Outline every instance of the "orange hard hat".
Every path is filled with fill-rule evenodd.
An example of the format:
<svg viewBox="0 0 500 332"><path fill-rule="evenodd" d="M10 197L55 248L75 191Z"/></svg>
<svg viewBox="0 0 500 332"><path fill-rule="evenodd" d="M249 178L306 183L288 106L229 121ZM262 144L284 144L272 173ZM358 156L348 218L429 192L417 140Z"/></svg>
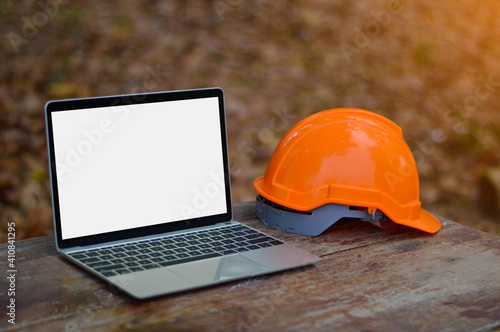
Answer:
<svg viewBox="0 0 500 332"><path fill-rule="evenodd" d="M304 119L291 128L278 145L273 154L263 177L256 178L253 186L259 195L257 216L267 224L270 219L278 220L274 227L304 234L318 235L341 217L357 216L364 217L356 213L362 208L366 209L365 220L387 220L431 233L437 232L441 226L437 218L430 213L422 209L419 199L419 183L417 167L411 151L403 138L401 128L387 118L369 111L352 108L341 108L319 112ZM336 220L318 221L323 225L315 228L316 219L313 212L319 208L331 204L336 205ZM347 207L341 213L339 205ZM271 211L265 209L273 210L276 216L271 218ZM322 218L329 218L323 211ZM285 213L286 217L276 217Z"/></svg>

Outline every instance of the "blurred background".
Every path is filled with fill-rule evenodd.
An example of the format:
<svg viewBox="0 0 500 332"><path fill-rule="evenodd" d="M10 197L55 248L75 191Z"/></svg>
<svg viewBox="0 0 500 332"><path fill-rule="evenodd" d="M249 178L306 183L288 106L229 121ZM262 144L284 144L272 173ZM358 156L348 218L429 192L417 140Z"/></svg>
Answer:
<svg viewBox="0 0 500 332"><path fill-rule="evenodd" d="M418 164L423 206L430 211L461 223L500 235L499 207L500 83L499 57L500 53L500 2L492 0L475 1L459 0L343 0L338 1L314 0L287 1L281 0L133 1L1 0L0 5L1 21L0 116L0 242L6 242L6 223L15 220L17 239L52 234L52 219L43 110L47 100L56 99L218 86L225 90L234 203L254 200L253 180L262 174L276 145L289 128L301 119L316 112L337 107L355 107L367 109L388 117L401 127Z"/></svg>

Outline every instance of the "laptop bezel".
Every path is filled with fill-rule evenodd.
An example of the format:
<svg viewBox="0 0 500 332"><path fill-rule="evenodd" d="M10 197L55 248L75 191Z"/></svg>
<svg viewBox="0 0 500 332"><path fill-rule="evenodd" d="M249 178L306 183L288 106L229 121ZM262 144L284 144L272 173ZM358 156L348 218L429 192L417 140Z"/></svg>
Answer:
<svg viewBox="0 0 500 332"><path fill-rule="evenodd" d="M85 246L159 234L186 229L212 225L222 222L232 221L232 210L226 124L224 94L222 88L207 88L205 89L195 89L121 95L48 101L45 107L45 115L49 169L51 189L53 217L55 236L58 249L64 249L79 246ZM150 103L193 99L206 98L217 97L218 99L224 174L224 187L226 198L226 213L165 223L161 224L118 231L69 239L62 239L62 233L55 156L52 115L55 112L96 108Z"/></svg>

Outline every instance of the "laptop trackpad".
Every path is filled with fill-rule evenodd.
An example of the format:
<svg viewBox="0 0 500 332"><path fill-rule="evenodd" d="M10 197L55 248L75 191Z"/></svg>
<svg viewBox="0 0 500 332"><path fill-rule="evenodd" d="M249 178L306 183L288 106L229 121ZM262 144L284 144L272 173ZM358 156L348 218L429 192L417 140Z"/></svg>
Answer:
<svg viewBox="0 0 500 332"><path fill-rule="evenodd" d="M203 284L221 280L225 280L258 274L271 270L268 267L240 255L233 255L224 257L192 262L174 266L170 266L169 269L198 284L198 283Z"/></svg>

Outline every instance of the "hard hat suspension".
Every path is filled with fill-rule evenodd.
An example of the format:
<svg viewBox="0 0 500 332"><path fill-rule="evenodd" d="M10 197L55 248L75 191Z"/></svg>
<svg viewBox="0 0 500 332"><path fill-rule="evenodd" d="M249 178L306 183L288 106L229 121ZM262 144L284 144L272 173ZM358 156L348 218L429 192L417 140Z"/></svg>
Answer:
<svg viewBox="0 0 500 332"><path fill-rule="evenodd" d="M263 197L258 195L256 199L256 217L266 225L270 226L275 229L282 230L292 233L296 233L313 236L317 236L339 220L343 218L356 218L373 224L381 228L387 228L387 217L379 210L371 208L362 208L339 204L329 203L309 211L301 211L290 209L272 202Z"/></svg>

